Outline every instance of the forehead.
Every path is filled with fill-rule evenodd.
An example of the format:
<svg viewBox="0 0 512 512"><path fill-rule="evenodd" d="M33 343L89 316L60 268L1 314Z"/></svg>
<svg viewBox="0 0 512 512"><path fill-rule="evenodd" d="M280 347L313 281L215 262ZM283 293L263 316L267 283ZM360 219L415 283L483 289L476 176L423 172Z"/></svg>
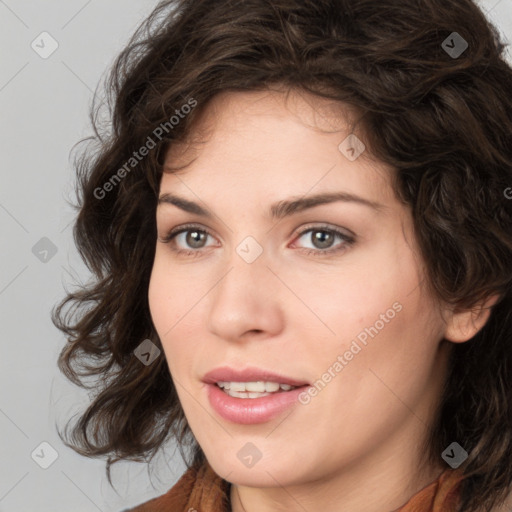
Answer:
<svg viewBox="0 0 512 512"><path fill-rule="evenodd" d="M165 163L167 168L177 168L180 163L185 164L195 151L196 153L210 141L234 130L240 133L249 132L257 125L267 124L270 130L272 124L289 120L320 133L337 132L351 132L351 126L359 112L352 106L293 89L289 90L271 89L259 91L226 91L218 94L211 99L204 108L199 107L200 113L191 129L186 141L173 143L168 152Z"/></svg>
<svg viewBox="0 0 512 512"><path fill-rule="evenodd" d="M364 138L361 132L353 129L357 124L358 112L351 106L295 90L288 91L224 92L213 98L195 121L187 141L173 144L168 151L165 160L161 188L185 188L181 175L197 190L207 183L214 188L233 186L237 183L244 183L247 189L256 192L262 186L273 189L286 187L287 191L303 195L313 188L325 190L331 187L338 189L342 184L349 193L360 193L365 189L371 196L367 199L381 202L385 195L390 202L393 197L390 185L390 167L374 160L366 150L354 161L350 161L338 147L350 134L359 134L360 139Z"/></svg>

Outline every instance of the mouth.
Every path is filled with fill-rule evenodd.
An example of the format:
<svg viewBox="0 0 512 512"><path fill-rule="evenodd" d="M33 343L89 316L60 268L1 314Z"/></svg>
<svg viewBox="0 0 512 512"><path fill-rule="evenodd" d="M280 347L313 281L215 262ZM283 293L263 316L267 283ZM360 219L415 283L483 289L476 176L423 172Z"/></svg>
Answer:
<svg viewBox="0 0 512 512"><path fill-rule="evenodd" d="M224 419L236 424L254 424L267 422L279 416L286 410L299 402L299 395L311 384L300 380L257 368L250 368L242 371L227 367L215 369L204 376L203 381L206 385L205 389L208 401L215 412Z"/></svg>

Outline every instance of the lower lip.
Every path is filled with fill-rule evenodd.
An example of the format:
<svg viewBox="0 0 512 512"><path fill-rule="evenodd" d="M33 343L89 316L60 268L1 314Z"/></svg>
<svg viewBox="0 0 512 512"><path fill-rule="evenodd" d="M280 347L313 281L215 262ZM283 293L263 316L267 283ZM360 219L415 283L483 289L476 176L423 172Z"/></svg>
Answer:
<svg viewBox="0 0 512 512"><path fill-rule="evenodd" d="M266 422L278 416L287 409L298 402L298 397L308 386L301 386L289 391L278 392L255 399L231 397L214 384L207 384L207 392L209 401L214 410L223 418L234 423L243 424L256 424Z"/></svg>

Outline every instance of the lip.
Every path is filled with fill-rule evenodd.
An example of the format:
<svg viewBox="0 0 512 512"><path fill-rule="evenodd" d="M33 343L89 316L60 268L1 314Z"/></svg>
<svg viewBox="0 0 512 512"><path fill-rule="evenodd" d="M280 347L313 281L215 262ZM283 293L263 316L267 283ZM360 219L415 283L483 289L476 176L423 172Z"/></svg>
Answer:
<svg viewBox="0 0 512 512"><path fill-rule="evenodd" d="M204 376L203 381L206 385L207 397L210 404L219 416L231 422L239 424L256 424L268 422L281 414L287 409L298 403L298 397L310 384L266 370L255 368L248 368L242 371L227 367L213 369ZM281 391L262 397L253 399L232 397L228 395L215 384L220 381L236 382L265 381L291 385L297 388L289 391Z"/></svg>
<svg viewBox="0 0 512 512"><path fill-rule="evenodd" d="M299 380L289 377L267 370L254 367L250 367L243 370L238 370L226 366L217 368L204 375L203 382L207 384L214 384L217 382L247 382L260 381L275 382L283 384L287 384L296 387L304 386L309 384L308 382Z"/></svg>
<svg viewBox="0 0 512 512"><path fill-rule="evenodd" d="M217 414L226 420L243 425L249 425L259 423L264 423L277 417L287 409L295 404L299 403L299 396L308 386L303 386L287 391L279 391L270 395L259 397L261 398L237 398L228 395L215 384L206 384L207 393L210 404Z"/></svg>

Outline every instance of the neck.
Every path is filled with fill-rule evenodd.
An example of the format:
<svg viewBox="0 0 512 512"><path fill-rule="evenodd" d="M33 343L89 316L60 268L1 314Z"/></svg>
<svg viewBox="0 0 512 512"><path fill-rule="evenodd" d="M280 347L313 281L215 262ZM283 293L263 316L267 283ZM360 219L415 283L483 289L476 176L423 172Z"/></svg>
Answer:
<svg viewBox="0 0 512 512"><path fill-rule="evenodd" d="M420 472L416 469L413 477L412 468L404 471L391 470L389 466L383 465L370 472L366 471L364 475L353 469L332 476L328 479L303 485L281 486L270 488L254 488L232 484L230 488L231 512L286 512L290 510L305 510L312 512L398 512L412 497L437 479L448 467L439 465L425 468Z"/></svg>

